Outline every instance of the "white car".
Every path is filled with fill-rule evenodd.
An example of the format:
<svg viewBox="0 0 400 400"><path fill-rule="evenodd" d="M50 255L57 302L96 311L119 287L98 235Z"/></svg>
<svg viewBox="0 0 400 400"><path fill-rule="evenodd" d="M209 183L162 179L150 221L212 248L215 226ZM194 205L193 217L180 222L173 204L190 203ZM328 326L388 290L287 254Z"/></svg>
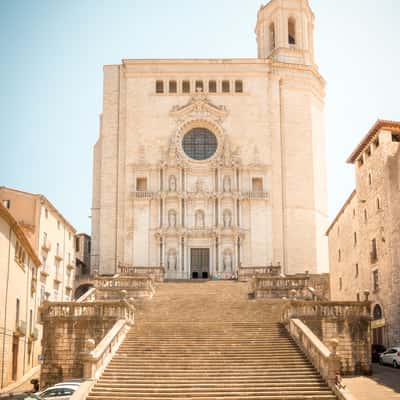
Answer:
<svg viewBox="0 0 400 400"><path fill-rule="evenodd" d="M69 400L73 393L80 387L76 385L59 385L57 386L53 386L46 389L40 392L36 393L42 399L52 399L54 398L58 400Z"/></svg>
<svg viewBox="0 0 400 400"><path fill-rule="evenodd" d="M379 360L380 364L386 364L391 365L395 368L396 368L400 367L400 347L391 347L381 354Z"/></svg>

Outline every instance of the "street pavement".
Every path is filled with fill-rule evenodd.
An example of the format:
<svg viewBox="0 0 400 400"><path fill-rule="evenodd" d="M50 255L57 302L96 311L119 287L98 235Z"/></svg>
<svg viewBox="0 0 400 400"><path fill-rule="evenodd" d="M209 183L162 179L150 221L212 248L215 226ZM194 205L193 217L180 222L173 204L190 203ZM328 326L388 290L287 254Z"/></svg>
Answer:
<svg viewBox="0 0 400 400"><path fill-rule="evenodd" d="M348 378L344 378L343 381L352 395L358 400L400 400L400 369L395 369L390 366L383 366L373 363L373 376L363 376Z"/></svg>

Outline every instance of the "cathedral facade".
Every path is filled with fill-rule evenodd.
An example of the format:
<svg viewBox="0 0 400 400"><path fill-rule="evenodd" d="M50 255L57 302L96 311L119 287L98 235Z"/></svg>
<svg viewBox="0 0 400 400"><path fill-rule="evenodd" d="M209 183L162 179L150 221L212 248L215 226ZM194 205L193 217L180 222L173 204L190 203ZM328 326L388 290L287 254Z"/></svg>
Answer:
<svg viewBox="0 0 400 400"><path fill-rule="evenodd" d="M281 264L285 273L328 271L328 260L325 233L327 225L327 198L325 168L324 111L325 84L314 61L313 31L314 17L307 0L272 0L258 11L256 29L258 59L197 59L123 60L121 65L104 66L104 92L100 137L95 146L92 222L92 266L102 274L118 273L118 265L147 266L164 266L168 279L229 278L240 268Z"/></svg>

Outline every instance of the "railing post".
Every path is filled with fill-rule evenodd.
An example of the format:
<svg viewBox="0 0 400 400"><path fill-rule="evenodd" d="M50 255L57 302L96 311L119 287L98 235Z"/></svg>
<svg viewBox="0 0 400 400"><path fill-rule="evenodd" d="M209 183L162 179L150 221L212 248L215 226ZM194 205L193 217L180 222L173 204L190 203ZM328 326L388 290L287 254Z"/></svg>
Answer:
<svg viewBox="0 0 400 400"><path fill-rule="evenodd" d="M92 353L95 348L96 345L94 340L92 339L87 339L86 342L86 351L83 356L84 362L84 378L87 379L92 379L94 376L96 368L95 365L96 360L93 358L93 354Z"/></svg>
<svg viewBox="0 0 400 400"><path fill-rule="evenodd" d="M336 379L336 373L339 372L340 374L341 366L340 359L337 353L338 339L334 338L329 340L329 341L331 348L331 353L328 360L328 364L327 379L329 384L331 385L335 385Z"/></svg>

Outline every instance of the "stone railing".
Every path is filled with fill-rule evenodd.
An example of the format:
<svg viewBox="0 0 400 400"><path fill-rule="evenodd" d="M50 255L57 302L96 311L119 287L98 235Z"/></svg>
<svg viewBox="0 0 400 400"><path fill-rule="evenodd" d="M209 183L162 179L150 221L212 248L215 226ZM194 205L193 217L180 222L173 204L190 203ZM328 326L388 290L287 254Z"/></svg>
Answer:
<svg viewBox="0 0 400 400"><path fill-rule="evenodd" d="M371 373L371 355L370 351L371 341L371 331L370 302L345 302L299 301L293 300L286 303L282 310L282 321L287 327L293 319L299 319L324 343L329 347L331 339L340 338L339 344L337 348L341 363L341 372L348 375L361 374L367 375Z"/></svg>
<svg viewBox="0 0 400 400"><path fill-rule="evenodd" d="M308 290L308 277L291 277L287 276L283 277L279 277L259 274L253 277L249 283L249 294L255 298L290 298L294 299L298 298L302 299L313 298Z"/></svg>
<svg viewBox="0 0 400 400"><path fill-rule="evenodd" d="M250 266L243 267L245 266L240 266L238 269L238 277L239 281L246 281L250 280L253 276L259 275L280 276L281 272L281 267L280 265L274 266L270 265L272 266Z"/></svg>
<svg viewBox="0 0 400 400"><path fill-rule="evenodd" d="M87 352L83 354L83 377L86 379L97 379L104 370L121 344L130 328L133 324L133 321L125 319L119 319L96 347L94 339L87 339L86 344Z"/></svg>
<svg viewBox="0 0 400 400"><path fill-rule="evenodd" d="M105 319L109 318L114 319L123 319L134 320L134 307L127 300L118 300L114 301L105 301L83 302L45 302L40 308L40 314L41 324L51 319L61 319L98 318Z"/></svg>
<svg viewBox="0 0 400 400"><path fill-rule="evenodd" d="M165 269L161 266L133 266L129 265L119 264L118 266L118 270L121 275L126 275L135 274L147 276L151 278L156 282L163 282L165 273Z"/></svg>
<svg viewBox="0 0 400 400"><path fill-rule="evenodd" d="M96 299L110 299L119 298L119 294L121 290L125 290L128 294L128 297L139 298L147 297L151 299L154 294L155 290L153 279L147 276L137 275L133 276L133 275L116 275L112 277L103 277L97 276L94 281L94 285L96 289Z"/></svg>
<svg viewBox="0 0 400 400"><path fill-rule="evenodd" d="M138 199L151 199L153 198L153 194L152 192L144 191L132 191L131 193L133 198Z"/></svg>
<svg viewBox="0 0 400 400"><path fill-rule="evenodd" d="M311 330L303 323L298 319L291 319L287 326L287 328L291 336L322 377L328 384L339 400L354 400L350 393L339 390L336 384L336 372L341 370L341 362L336 350L339 342L335 339L331 339L330 342L332 350L329 350Z"/></svg>

